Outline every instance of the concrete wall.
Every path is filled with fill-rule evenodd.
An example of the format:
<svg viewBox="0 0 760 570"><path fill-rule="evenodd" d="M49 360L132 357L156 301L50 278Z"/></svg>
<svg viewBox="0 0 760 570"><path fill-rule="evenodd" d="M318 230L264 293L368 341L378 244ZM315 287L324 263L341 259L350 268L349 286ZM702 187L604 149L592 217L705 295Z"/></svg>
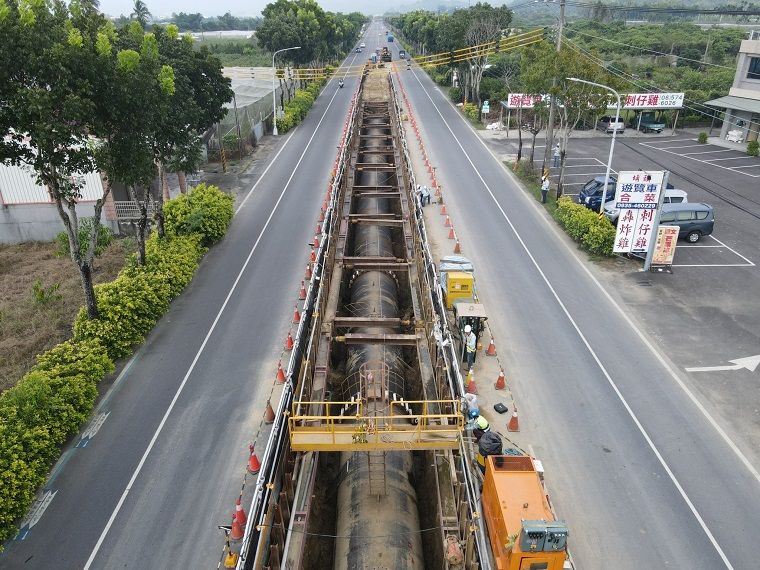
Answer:
<svg viewBox="0 0 760 570"><path fill-rule="evenodd" d="M750 59L753 57L760 57L760 40L744 40L741 44L737 64L737 68L733 85L729 93L730 95L760 100L760 79L748 79L747 75L749 68Z"/></svg>
<svg viewBox="0 0 760 570"><path fill-rule="evenodd" d="M59 232L64 231L64 227L54 204L31 204L21 205L8 205L0 207L0 243L11 244L33 241L53 241ZM94 216L94 203L85 203L77 205L77 213L79 217ZM116 232L118 228L114 222L103 219L102 223Z"/></svg>

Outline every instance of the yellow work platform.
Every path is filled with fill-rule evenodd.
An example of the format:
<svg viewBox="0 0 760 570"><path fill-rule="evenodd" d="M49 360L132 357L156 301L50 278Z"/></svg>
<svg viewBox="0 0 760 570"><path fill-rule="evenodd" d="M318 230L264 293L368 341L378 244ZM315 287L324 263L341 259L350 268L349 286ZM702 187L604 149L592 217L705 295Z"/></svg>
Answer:
<svg viewBox="0 0 760 570"><path fill-rule="evenodd" d="M387 408L389 415L368 414L366 402L313 402L299 401L293 403L292 414L288 417L291 449L295 451L361 451L384 450L430 450L458 448L461 434L464 428L464 417L458 412L459 402L455 400L437 400L433 401L392 401ZM310 409L323 409L325 414L310 415L304 412ZM450 409L453 413L431 413L431 409ZM406 413L406 406L423 413Z"/></svg>

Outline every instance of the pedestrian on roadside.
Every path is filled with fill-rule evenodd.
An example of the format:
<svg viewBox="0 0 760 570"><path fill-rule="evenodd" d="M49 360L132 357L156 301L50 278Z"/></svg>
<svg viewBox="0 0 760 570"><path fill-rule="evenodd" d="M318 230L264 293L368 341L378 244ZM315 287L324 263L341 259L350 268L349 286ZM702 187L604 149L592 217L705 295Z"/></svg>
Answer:
<svg viewBox="0 0 760 570"><path fill-rule="evenodd" d="M558 167L560 162L561 153L560 148L560 143L558 142L555 146L553 152L553 167Z"/></svg>
<svg viewBox="0 0 760 570"><path fill-rule="evenodd" d="M546 205L548 190L549 192L550 183L547 175L542 176L541 193L541 203Z"/></svg>

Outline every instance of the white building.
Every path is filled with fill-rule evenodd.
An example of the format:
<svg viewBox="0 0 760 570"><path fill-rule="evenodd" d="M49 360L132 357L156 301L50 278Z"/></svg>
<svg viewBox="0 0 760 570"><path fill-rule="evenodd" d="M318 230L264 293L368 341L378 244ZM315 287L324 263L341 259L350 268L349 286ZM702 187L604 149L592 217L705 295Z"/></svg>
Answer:
<svg viewBox="0 0 760 570"><path fill-rule="evenodd" d="M0 243L18 243L30 241L51 241L64 228L55 203L51 198L47 188L37 184L34 174L29 167L0 164ZM103 196L105 182L97 171L83 175L85 183L82 189L82 197L77 206L77 214L81 217L93 216L95 201ZM113 200L110 193L104 205L101 222L114 230L118 229Z"/></svg>
<svg viewBox="0 0 760 570"><path fill-rule="evenodd" d="M757 140L760 129L760 30L750 32L748 40L742 41L738 56L737 67L733 84L729 91L729 95L705 103L726 110L720 138L742 143Z"/></svg>

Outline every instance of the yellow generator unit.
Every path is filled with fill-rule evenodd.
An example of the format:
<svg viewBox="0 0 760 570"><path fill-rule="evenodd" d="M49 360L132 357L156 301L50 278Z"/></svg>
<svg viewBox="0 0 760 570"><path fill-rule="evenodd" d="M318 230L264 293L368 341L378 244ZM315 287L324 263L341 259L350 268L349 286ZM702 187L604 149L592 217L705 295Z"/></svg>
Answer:
<svg viewBox="0 0 760 570"><path fill-rule="evenodd" d="M491 456L485 458L486 470L482 496L483 513L497 570L562 570L566 557L566 547L568 528L564 522L556 520L547 499L543 483L530 456Z"/></svg>
<svg viewBox="0 0 760 570"><path fill-rule="evenodd" d="M474 294L474 277L472 273L454 271L446 273L446 308L451 309L456 301L462 299L472 299Z"/></svg>

